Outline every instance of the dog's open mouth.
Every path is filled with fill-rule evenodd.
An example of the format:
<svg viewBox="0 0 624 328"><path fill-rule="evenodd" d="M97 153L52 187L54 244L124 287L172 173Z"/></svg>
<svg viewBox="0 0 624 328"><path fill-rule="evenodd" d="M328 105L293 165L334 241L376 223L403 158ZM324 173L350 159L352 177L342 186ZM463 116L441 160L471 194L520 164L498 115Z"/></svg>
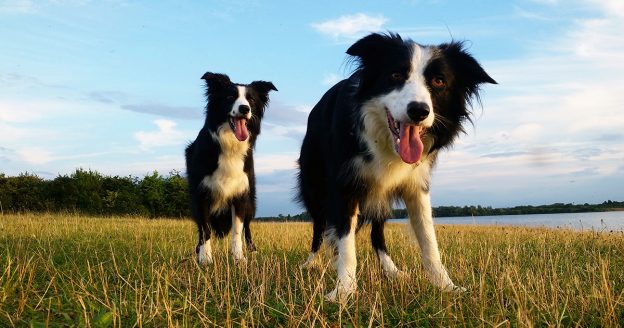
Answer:
<svg viewBox="0 0 624 328"><path fill-rule="evenodd" d="M248 122L247 118L243 117L230 117L229 120L229 124L234 133L236 137L239 141L245 141L249 137L249 133L247 127L247 122Z"/></svg>
<svg viewBox="0 0 624 328"><path fill-rule="evenodd" d="M426 128L418 125L401 122L395 120L387 109L386 110L388 125L393 139L393 143L396 151L404 162L410 164L416 163L421 159L424 147L421 137L426 133Z"/></svg>

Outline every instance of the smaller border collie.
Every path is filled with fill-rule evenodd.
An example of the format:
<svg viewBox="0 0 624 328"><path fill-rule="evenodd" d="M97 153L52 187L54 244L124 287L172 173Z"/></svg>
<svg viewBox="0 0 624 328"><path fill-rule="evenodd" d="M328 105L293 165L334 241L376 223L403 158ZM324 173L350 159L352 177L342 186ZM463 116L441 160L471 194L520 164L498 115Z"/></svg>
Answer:
<svg viewBox="0 0 624 328"><path fill-rule="evenodd" d="M246 261L243 253L242 238L243 230L248 251L255 251L249 225L255 215L256 207L256 197L253 152L256 140L260 132L261 121L269 100L268 93L272 90L278 91L271 82L256 81L247 85L232 83L227 75L207 72L202 76L207 86L206 96L207 100L205 122L196 139L185 150L186 164L192 215L198 227L198 241L196 252L200 263L213 263L210 239L213 233L218 237L222 237L232 230L231 253L235 261Z"/></svg>
<svg viewBox="0 0 624 328"><path fill-rule="evenodd" d="M450 146L458 134L463 131L462 124L470 120L469 108L473 99L479 100L479 86L484 83L496 83L464 48L462 43L454 42L437 45L421 45L410 40L404 40L397 33L379 34L373 33L359 40L346 51L358 65L354 73L328 90L309 114L307 131L302 144L299 161L299 197L313 219L313 236L311 252L304 266L312 263L325 236L336 249L337 286L325 297L329 300L338 300L350 295L356 291L356 267L355 232L362 222L372 222L371 240L383 270L389 277L402 274L387 253L383 229L394 202L401 201L406 205L410 223L420 246L423 263L430 280L433 284L447 291L462 290L453 283L441 261L433 223L429 191L431 170L441 149Z"/></svg>

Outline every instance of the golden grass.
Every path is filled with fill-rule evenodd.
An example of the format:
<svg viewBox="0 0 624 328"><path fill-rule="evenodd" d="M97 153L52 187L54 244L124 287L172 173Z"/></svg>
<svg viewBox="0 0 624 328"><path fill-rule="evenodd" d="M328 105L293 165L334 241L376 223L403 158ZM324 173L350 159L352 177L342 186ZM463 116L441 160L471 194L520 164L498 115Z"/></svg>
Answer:
<svg viewBox="0 0 624 328"><path fill-rule="evenodd" d="M389 252L399 267L411 275L407 278L394 280L383 277L371 248L366 228L358 234L358 294L344 306L325 302L322 296L333 287L335 276L328 250L323 251L325 266L302 271L297 266L305 260L311 236L311 225L303 223L252 223L258 252L249 256L248 265L234 265L228 255L228 241L214 243L215 263L208 267L199 266L194 259L195 227L191 221L26 214L0 216L0 326L127 326L150 327L177 326L285 326L293 327L366 326L621 326L624 321L624 234L506 227L438 226L437 231L443 259L454 282L470 290L460 295L443 293L431 286L424 276L417 248L402 224L390 224L387 229Z"/></svg>

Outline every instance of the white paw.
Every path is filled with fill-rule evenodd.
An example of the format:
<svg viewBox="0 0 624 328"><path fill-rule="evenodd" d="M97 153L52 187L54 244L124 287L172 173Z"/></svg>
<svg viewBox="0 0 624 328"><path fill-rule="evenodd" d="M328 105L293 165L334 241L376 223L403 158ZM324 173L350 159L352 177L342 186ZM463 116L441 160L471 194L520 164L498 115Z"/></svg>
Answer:
<svg viewBox="0 0 624 328"><path fill-rule="evenodd" d="M338 296L338 292L337 288L335 289L329 293L325 295L325 300L329 302L337 302Z"/></svg>
<svg viewBox="0 0 624 328"><path fill-rule="evenodd" d="M305 269L313 267L318 264L318 261L316 261L316 255L315 253L311 253L306 260L306 261L299 266L301 269Z"/></svg>
<svg viewBox="0 0 624 328"><path fill-rule="evenodd" d="M385 275L390 278L395 279L404 279L409 278L410 274L405 271L399 270L395 270L391 271L384 271Z"/></svg>
<svg viewBox="0 0 624 328"><path fill-rule="evenodd" d="M240 262L245 261L245 256L244 256L242 243L238 239L234 238L231 245L230 252L234 262Z"/></svg>
<svg viewBox="0 0 624 328"><path fill-rule="evenodd" d="M448 285L442 289L445 292L453 293L458 294L463 293L467 291L467 289L463 287L457 286L453 284L450 284Z"/></svg>
<svg viewBox="0 0 624 328"><path fill-rule="evenodd" d="M201 253L198 257L198 260L199 264L204 265L209 265L213 263L213 259L212 256L202 256Z"/></svg>
<svg viewBox="0 0 624 328"><path fill-rule="evenodd" d="M213 259L210 244L208 243L201 246L199 251L197 255L198 262L203 265L211 264L213 263Z"/></svg>
<svg viewBox="0 0 624 328"><path fill-rule="evenodd" d="M329 302L342 303L348 300L356 291L356 286L354 283L347 287L338 283L337 287L329 293L325 295L325 300Z"/></svg>
<svg viewBox="0 0 624 328"><path fill-rule="evenodd" d="M243 252L233 252L232 255L232 257L235 263L238 263L245 264L247 261L246 257L241 253Z"/></svg>

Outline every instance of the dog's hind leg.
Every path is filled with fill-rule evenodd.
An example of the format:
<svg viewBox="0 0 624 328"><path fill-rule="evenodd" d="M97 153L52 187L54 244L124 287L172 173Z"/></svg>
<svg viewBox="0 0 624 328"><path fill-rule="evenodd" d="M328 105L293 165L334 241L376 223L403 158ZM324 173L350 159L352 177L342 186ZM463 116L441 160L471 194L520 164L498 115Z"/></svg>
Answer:
<svg viewBox="0 0 624 328"><path fill-rule="evenodd" d="M383 271L387 276L392 277L396 277L401 276L406 274L397 268L395 264L388 254L384 235L384 225L385 221L382 219L374 219L371 224L371 239L372 245L376 253Z"/></svg>
<svg viewBox="0 0 624 328"><path fill-rule="evenodd" d="M356 291L357 287L357 277L356 279L357 266L355 233L358 217L358 204L344 199L339 200L332 197L332 213L328 214L335 220L330 221L329 229L331 233L332 244L335 245L336 253L335 266L337 273L336 287L329 293L324 298L329 301L344 301Z"/></svg>
<svg viewBox="0 0 624 328"><path fill-rule="evenodd" d="M305 268L313 266L316 262L317 255L321 245L323 241L323 235L325 231L325 226L326 226L324 218L313 218L313 236L312 240L311 251L308 257L304 263L300 265L301 268Z"/></svg>
<svg viewBox="0 0 624 328"><path fill-rule="evenodd" d="M250 223L251 219L245 219L243 226L245 241L248 252L254 252L257 250L255 245L253 242L250 227Z"/></svg>
<svg viewBox="0 0 624 328"><path fill-rule="evenodd" d="M211 243L210 236L210 228L205 223L202 228L198 229L199 230L200 240L196 249L197 254L199 263L204 264L212 264L213 262ZM203 235L203 237L200 236Z"/></svg>
<svg viewBox="0 0 624 328"><path fill-rule="evenodd" d="M211 239L210 241L211 233L210 228L207 220L209 219L207 215L202 211L200 209L200 201L194 201L192 204L192 213L195 219L197 225L198 231L198 244L196 247L196 251L198 262L201 264L212 264L213 262L212 252L211 245Z"/></svg>
<svg viewBox="0 0 624 328"><path fill-rule="evenodd" d="M302 147L301 156L299 160L301 172L298 177L299 187L299 198L304 204L313 222L313 233L311 249L307 259L300 267L304 268L312 266L316 263L317 254L322 244L326 226L326 216L322 208L327 196L324 183L325 175L322 169L322 163L318 162L315 156L310 156L317 151L311 146L310 141L306 138L303 143Z"/></svg>
<svg viewBox="0 0 624 328"><path fill-rule="evenodd" d="M411 197L403 198L407 208L411 226L417 238L421 252L422 260L428 276L432 284L441 288L445 291L464 291L465 289L457 286L453 283L441 261L437 240L433 223L429 191L421 190Z"/></svg>

